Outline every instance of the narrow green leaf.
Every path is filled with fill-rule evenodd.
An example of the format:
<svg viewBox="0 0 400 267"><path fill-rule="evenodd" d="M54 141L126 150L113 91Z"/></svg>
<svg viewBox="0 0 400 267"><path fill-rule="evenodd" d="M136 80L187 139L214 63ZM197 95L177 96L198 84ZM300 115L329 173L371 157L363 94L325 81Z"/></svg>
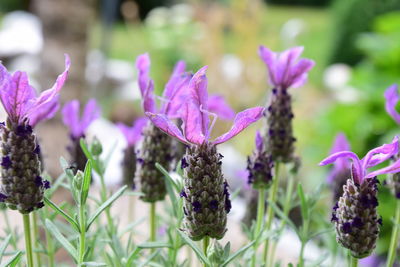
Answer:
<svg viewBox="0 0 400 267"><path fill-rule="evenodd" d="M143 249L154 248L168 248L172 247L169 243L163 242L144 242L146 243L142 243L138 245L138 247Z"/></svg>
<svg viewBox="0 0 400 267"><path fill-rule="evenodd" d="M236 252L230 256L229 257L224 263L222 263L221 267L222 267L226 266L236 258L246 251L248 249L253 246L253 244L257 241L255 240L254 240L245 246L241 248Z"/></svg>
<svg viewBox="0 0 400 267"><path fill-rule="evenodd" d="M91 160L93 165L93 168L100 176L102 173L100 166L99 166L97 161L93 158L93 156L90 152L85 142L85 139L81 138L80 141L80 145L84 153L88 160Z"/></svg>
<svg viewBox="0 0 400 267"><path fill-rule="evenodd" d="M136 247L129 256L127 260L126 266L129 267L133 266L134 260L138 258L137 257L139 253L141 250L140 248Z"/></svg>
<svg viewBox="0 0 400 267"><path fill-rule="evenodd" d="M308 221L309 217L309 215L307 199L304 193L301 183L299 183L298 186L298 194L300 199L300 203L302 216L304 221Z"/></svg>
<svg viewBox="0 0 400 267"><path fill-rule="evenodd" d="M271 206L274 210L274 211L281 219L285 220L287 224L293 228L296 232L298 235L299 233L298 228L296 226L290 218L283 213L275 203L269 202L268 201L268 205L272 205Z"/></svg>
<svg viewBox="0 0 400 267"><path fill-rule="evenodd" d="M228 258L230 254L230 242L229 242L225 245L224 250L224 259Z"/></svg>
<svg viewBox="0 0 400 267"><path fill-rule="evenodd" d="M168 172L158 163L155 164L155 165L158 170L165 176L165 183L168 194L170 199L172 203L172 206L174 217L177 218L179 213L178 208L179 205L178 202L177 196L176 196L179 191L175 192L173 188L174 186L176 190L176 185L172 178L170 176Z"/></svg>
<svg viewBox="0 0 400 267"><path fill-rule="evenodd" d="M44 202L59 214L64 217L77 232L80 232L79 226L77 222L70 216L66 213L59 207L49 199L46 197L44 197Z"/></svg>
<svg viewBox="0 0 400 267"><path fill-rule="evenodd" d="M155 167L168 179L169 179L169 180L174 187L176 192L179 193L181 189L182 188L179 188L177 184L174 180L170 175L168 171L161 165L159 163L155 163Z"/></svg>
<svg viewBox="0 0 400 267"><path fill-rule="evenodd" d="M7 236L0 246L0 263L1 261L1 260L8 245L12 237L11 233L10 235Z"/></svg>
<svg viewBox="0 0 400 267"><path fill-rule="evenodd" d="M87 225L87 230L89 229L91 225L100 214L107 208L116 200L121 196L128 187L127 185L126 185L121 188L108 199L101 205L89 219Z"/></svg>
<svg viewBox="0 0 400 267"><path fill-rule="evenodd" d="M92 167L92 161L90 158L85 165L83 182L81 192L81 205L85 205L87 199L91 181Z"/></svg>
<svg viewBox="0 0 400 267"><path fill-rule="evenodd" d="M0 267L12 267L16 266L19 262L21 258L22 254L22 252L20 251L15 254L9 259L5 262L3 263L1 263Z"/></svg>
<svg viewBox="0 0 400 267"><path fill-rule="evenodd" d="M208 266L211 266L211 264L207 257L204 254L201 249L199 249L193 241L184 233L178 230L179 235L180 235L185 242L191 247L200 260Z"/></svg>
<svg viewBox="0 0 400 267"><path fill-rule="evenodd" d="M50 220L46 219L45 223L46 227L50 232L59 242L67 251L76 261L77 259L77 254L76 250L72 245L61 233L57 228Z"/></svg>
<svg viewBox="0 0 400 267"><path fill-rule="evenodd" d="M152 259L157 256L160 252L160 250L158 250L156 251L150 255L148 257L145 262L142 262L142 263L137 266L140 267L148 266L148 263L151 262Z"/></svg>

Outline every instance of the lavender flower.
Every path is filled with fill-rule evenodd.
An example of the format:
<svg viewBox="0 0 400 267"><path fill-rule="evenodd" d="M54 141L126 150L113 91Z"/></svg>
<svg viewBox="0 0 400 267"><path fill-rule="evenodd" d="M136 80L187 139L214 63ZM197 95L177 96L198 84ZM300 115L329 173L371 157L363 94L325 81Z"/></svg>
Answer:
<svg viewBox="0 0 400 267"><path fill-rule="evenodd" d="M226 217L231 208L231 203L229 199L228 185L222 174L221 161L222 156L217 151L216 146L231 139L251 124L258 120L262 115L264 108L258 107L248 109L237 114L234 120L234 124L228 132L213 140L209 137L217 115L214 115L214 120L210 126L208 106L207 80L205 75L206 67L203 67L192 77L188 85L189 96L182 105L180 116L183 122L183 133L165 114L146 111L146 114L155 126L188 146L184 160L187 166L184 170L184 188L181 194L184 201L184 229L192 240L200 240L206 236L218 239L222 238L226 231Z"/></svg>
<svg viewBox="0 0 400 267"><path fill-rule="evenodd" d="M337 160L343 158L349 158L352 160L351 177L347 181L343 189L343 194L333 208L332 221L336 226L337 240L341 245L350 250L353 256L357 258L363 258L371 254L376 245L376 241L379 235L381 220L378 216L377 211L378 202L377 197L377 175L391 173L396 173L400 171L400 160L387 167L368 173L367 169L375 166L389 159L398 153L398 139L396 136L391 144L386 144L371 150L367 154L364 158L360 160L357 155L349 151L343 151L332 154L320 163L321 166L333 163Z"/></svg>
<svg viewBox="0 0 400 267"><path fill-rule="evenodd" d="M397 84L395 84L386 89L385 93L386 105L385 105L387 113L400 125L400 115L396 110L396 106L400 98L400 97L398 93L398 88ZM400 200L400 176L399 172L394 174L390 174L388 175L387 184L395 197ZM398 155L394 155L394 160L396 160L400 159L400 154L396 154Z"/></svg>
<svg viewBox="0 0 400 267"><path fill-rule="evenodd" d="M2 153L1 166L1 177L0 202L5 202L9 208L17 210L25 214L29 213L36 209L43 207L43 191L49 187L49 182L42 179L41 174L41 166L38 156L38 147L35 135L31 129L39 122L53 116L57 110L58 104L59 93L67 78L70 65L69 57L65 55L65 70L57 79L52 88L44 91L38 96L35 90L29 83L27 73L18 71L13 74L9 73L4 66L0 63L0 100L8 116L6 124L0 124L2 140L1 149Z"/></svg>
<svg viewBox="0 0 400 267"><path fill-rule="evenodd" d="M350 165L349 161L343 158L336 159L336 161L327 178L327 182L330 186L334 194L334 201L337 202L343 193L343 185L345 185L347 180L350 176L351 165ZM345 136L342 132L336 135L335 141L330 154L332 154L343 151L350 151L350 146Z"/></svg>
<svg viewBox="0 0 400 267"><path fill-rule="evenodd" d="M127 146L124 151L124 156L122 164L123 168L123 178L124 184L128 185L130 188L135 189L134 178L136 170L136 157L135 146L137 142L141 139L142 135L142 131L144 127L147 123L147 118L140 118L133 123L132 127L129 127L121 123L118 123L117 126L121 131L125 137L127 142Z"/></svg>
<svg viewBox="0 0 400 267"><path fill-rule="evenodd" d="M87 159L80 146L80 138L84 138L86 130L94 120L100 117L100 109L95 100L91 98L86 105L83 111L82 117L80 117L80 104L78 100L73 100L65 104L62 110L63 119L63 123L70 129L70 134L71 144L66 148L70 154L72 164L77 172L79 170L83 171L85 167Z"/></svg>
<svg viewBox="0 0 400 267"><path fill-rule="evenodd" d="M291 97L287 90L291 87L295 88L302 86L307 80L308 72L314 65L314 61L307 59L298 59L303 50L303 47L295 47L278 54L271 51L264 46L260 46L259 51L260 56L267 66L268 70L270 83L273 87L268 106L265 115L267 120L267 124L263 134L266 149L272 156L275 161L289 162L294 160L293 156L295 139L292 132L292 120L294 116L292 111L291 102Z"/></svg>
<svg viewBox="0 0 400 267"><path fill-rule="evenodd" d="M264 146L261 134L257 131L255 140L256 148L251 157L248 157L247 167L248 173L248 183L253 185L254 189L261 189L261 188L265 189L269 187L272 181L272 171L274 164L271 156L267 152Z"/></svg>

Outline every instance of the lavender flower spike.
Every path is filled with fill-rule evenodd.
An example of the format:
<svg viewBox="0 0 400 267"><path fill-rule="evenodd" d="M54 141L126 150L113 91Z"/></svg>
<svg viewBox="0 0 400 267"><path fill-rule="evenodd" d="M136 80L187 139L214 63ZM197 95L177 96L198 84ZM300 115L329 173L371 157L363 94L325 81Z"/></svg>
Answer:
<svg viewBox="0 0 400 267"><path fill-rule="evenodd" d="M343 151L332 154L320 163L321 166L333 163L339 159L344 158L348 158L352 160L351 176L343 188L343 194L333 209L332 220L335 225L337 237L337 241L343 246L351 251L352 255L357 258L363 258L371 254L375 247L380 228L381 220L378 216L377 211L378 202L377 197L377 183L379 183L376 176L382 174L400 172L400 159L389 166L369 173L367 169L375 166L389 159L399 151L398 137L395 137L391 144L386 144L371 150L367 154L364 158L360 160L357 155L350 151Z"/></svg>
<svg viewBox="0 0 400 267"><path fill-rule="evenodd" d="M18 71L13 74L9 73L4 66L0 63L0 100L8 116L6 124L0 124L0 128L2 140L1 147L2 154L1 163L1 179L0 202L5 202L9 208L17 210L22 213L26 214L43 207L43 191L49 187L49 182L42 179L41 174L41 166L38 155L38 147L36 137L31 128L43 120L52 117L57 110L59 93L67 78L70 65L69 57L65 54L65 69L63 73L59 75L53 87L37 95L35 89L29 84L27 74L23 72Z"/></svg>
<svg viewBox="0 0 400 267"><path fill-rule="evenodd" d="M333 167L329 173L327 178L327 182L330 186L333 192L335 202L337 202L343 193L343 186L346 182L350 175L351 166L349 161L343 158L340 158L335 162ZM333 154L337 152L346 151L350 150L350 146L345 136L342 132L336 135L334 144L331 150L330 154Z"/></svg>
<svg viewBox="0 0 400 267"><path fill-rule="evenodd" d="M101 112L99 107L94 99L90 99L86 105L83 111L82 117L79 116L80 110L80 104L78 100L73 100L66 103L62 109L63 123L69 128L70 132L71 144L67 148L71 158L71 162L77 170L83 171L85 167L87 159L80 146L80 138L85 138L85 132L92 122L100 116Z"/></svg>
<svg viewBox="0 0 400 267"><path fill-rule="evenodd" d="M303 47L294 47L279 54L271 51L264 46L260 46L259 51L259 55L266 65L268 70L270 83L273 87L265 115L267 122L263 136L264 141L267 150L271 155L275 161L290 162L295 160L294 154L294 145L295 139L292 132L292 120L294 116L291 105L291 97L287 90L291 87L297 87L302 86L307 80L308 72L314 65L314 61L307 59L298 59L303 50Z"/></svg>
<svg viewBox="0 0 400 267"><path fill-rule="evenodd" d="M189 145L182 163L184 170L184 187L181 193L184 204L184 229L191 239L200 240L206 236L218 239L222 238L226 231L227 214L231 208L231 203L229 199L228 185L222 174L221 165L222 154L217 153L216 145L228 141L260 118L265 108L259 107L248 109L237 114L234 120L234 124L228 132L211 141L211 131L217 115L209 113L208 104L207 79L205 73L207 67L203 67L191 78L187 89L189 94L182 106L180 115L183 122L181 131L165 114L150 112L145 112L155 126L181 142ZM209 114L215 117L210 127Z"/></svg>
<svg viewBox="0 0 400 267"><path fill-rule="evenodd" d="M124 156L122 164L123 170L123 178L124 184L128 185L130 188L135 189L134 177L136 170L136 162L137 158L136 157L135 146L138 141L142 138L142 131L148 120L147 118L140 118L133 123L132 127L129 127L121 123L118 123L117 126L125 137L128 144L124 151Z"/></svg>

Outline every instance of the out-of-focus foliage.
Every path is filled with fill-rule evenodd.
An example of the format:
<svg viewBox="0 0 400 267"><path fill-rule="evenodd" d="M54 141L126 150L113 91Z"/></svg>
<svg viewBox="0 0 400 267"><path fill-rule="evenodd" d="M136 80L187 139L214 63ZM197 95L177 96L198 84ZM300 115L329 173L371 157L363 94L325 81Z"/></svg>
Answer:
<svg viewBox="0 0 400 267"><path fill-rule="evenodd" d="M267 3L276 4L292 5L307 6L326 6L330 4L331 0L266 0Z"/></svg>
<svg viewBox="0 0 400 267"><path fill-rule="evenodd" d="M15 10L25 10L28 8L29 4L29 0L1 0L0 3L0 13L4 13L9 12Z"/></svg>
<svg viewBox="0 0 400 267"><path fill-rule="evenodd" d="M400 1L396 0L336 0L333 4L333 19L335 20L334 27L332 32L333 36L332 43L332 52L330 60L330 63L341 62L353 65L361 60L363 55L361 51L355 46L355 41L359 33L370 31L372 28L372 23L377 16L388 12L400 9Z"/></svg>

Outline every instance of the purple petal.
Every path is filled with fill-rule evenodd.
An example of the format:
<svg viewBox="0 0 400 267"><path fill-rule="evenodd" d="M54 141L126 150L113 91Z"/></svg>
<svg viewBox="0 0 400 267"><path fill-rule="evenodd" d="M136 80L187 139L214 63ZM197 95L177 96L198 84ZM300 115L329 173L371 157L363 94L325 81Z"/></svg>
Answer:
<svg viewBox="0 0 400 267"><path fill-rule="evenodd" d="M184 134L187 140L192 143L197 144L202 144L206 139L206 137L202 127L202 113L200 110L198 105L192 100L188 100L182 107L180 115L183 122L182 129L184 129Z"/></svg>
<svg viewBox="0 0 400 267"><path fill-rule="evenodd" d="M130 146L134 145L141 139L142 135L142 131L144 127L148 122L148 120L145 116L141 118L137 119L134 123L132 127L127 126L122 123L117 123L117 126L121 131L125 137L128 144Z"/></svg>
<svg viewBox="0 0 400 267"><path fill-rule="evenodd" d="M263 147L263 139L260 133L260 131L257 131L256 133L255 142L257 151L262 151Z"/></svg>
<svg viewBox="0 0 400 267"><path fill-rule="evenodd" d="M138 70L138 81L139 87L141 91L141 94L144 95L149 85L150 79L149 75L150 69L150 58L149 56L146 52L145 54L139 55L137 58L136 63L136 67Z"/></svg>
<svg viewBox="0 0 400 267"><path fill-rule="evenodd" d="M186 65L184 61L179 61L175 66L172 74L169 80L166 85L163 93L163 97L166 99L171 99L177 87L177 82L178 84L181 79L181 78L185 71Z"/></svg>
<svg viewBox="0 0 400 267"><path fill-rule="evenodd" d="M337 160L341 158L350 158L353 162L353 169L354 167L353 173L353 177L355 181L360 182L360 178L361 180L364 175L364 172L361 166L361 162L357 155L354 153L350 151L343 151L332 154L320 162L319 165L322 166L334 163Z"/></svg>
<svg viewBox="0 0 400 267"><path fill-rule="evenodd" d="M346 137L343 133L338 133L336 136L334 144L331 150L330 154L333 154L337 152L345 151L349 151L350 149L350 145Z"/></svg>
<svg viewBox="0 0 400 267"><path fill-rule="evenodd" d="M275 86L279 83L277 83L277 78L275 72L275 70L277 62L277 54L273 52L266 47L264 46L260 46L259 49L259 55L264 62L267 66L268 71L269 75L269 82L274 86Z"/></svg>
<svg viewBox="0 0 400 267"><path fill-rule="evenodd" d="M283 88L288 88L291 86L292 82L292 68L294 64L294 63L302 53L304 48L302 47L295 47L290 49L286 50L279 54L278 61L276 67L276 73L277 81L279 85L285 87Z"/></svg>
<svg viewBox="0 0 400 267"><path fill-rule="evenodd" d="M386 89L385 93L384 95L386 99L386 103L385 107L388 114L399 124L400 124L400 115L396 110L396 108L395 108L399 100L398 88L397 84L393 84L393 85Z"/></svg>
<svg viewBox="0 0 400 267"><path fill-rule="evenodd" d="M226 120L230 120L234 118L235 114L234 110L227 104L223 96L219 95L210 95L208 99L208 111L217 114L219 118Z"/></svg>
<svg viewBox="0 0 400 267"><path fill-rule="evenodd" d="M97 104L95 99L90 99L86 105L84 109L82 117L80 123L80 130L84 133L91 123L95 120L100 117L101 113L100 108Z"/></svg>
<svg viewBox="0 0 400 267"><path fill-rule="evenodd" d="M327 181L328 183L332 183L337 174L346 170L350 169L350 164L347 159L343 158L340 158L336 160L336 161L333 168L330 172L328 176ZM350 146L345 135L342 133L340 133L336 136L334 144L331 150L330 154L332 154L343 151L348 151L350 150Z"/></svg>
<svg viewBox="0 0 400 267"><path fill-rule="evenodd" d="M154 82L151 80L150 79L148 86L148 87L145 92L142 96L142 102L143 108L145 112L149 112L153 113L156 112L156 105L154 95Z"/></svg>
<svg viewBox="0 0 400 267"><path fill-rule="evenodd" d="M307 82L307 78L308 76L307 72L311 70L315 63L313 60L306 59L302 59L296 64L295 64L291 70L290 86L294 88L297 88L302 86Z"/></svg>
<svg viewBox="0 0 400 267"><path fill-rule="evenodd" d="M179 82L177 82L175 86L176 86L174 93L170 96L165 106L164 113L168 115L168 117L173 118L178 118L179 116L180 110L185 102L189 95L188 91L188 87L189 81L190 81L192 76L187 74L185 74L180 78Z"/></svg>
<svg viewBox="0 0 400 267"><path fill-rule="evenodd" d="M264 111L264 107L255 107L253 108L247 109L237 114L234 120L234 123L231 129L226 133L215 139L212 143L216 145L225 142L229 140L238 134L246 128L251 124L255 122L262 117Z"/></svg>
<svg viewBox="0 0 400 267"><path fill-rule="evenodd" d="M171 136L176 138L180 141L184 143L188 143L188 142L182 134L178 127L163 114L155 114L148 112L146 112L146 114L153 124L161 130Z"/></svg>
<svg viewBox="0 0 400 267"><path fill-rule="evenodd" d="M190 96L194 101L193 101L198 107L196 111L196 109L190 110L199 114L194 115L201 125L202 129L202 134L208 137L209 118L209 114L200 110L208 110L208 100L207 83L207 79L206 74L207 66L203 66L198 72L194 74L188 85L188 89Z"/></svg>
<svg viewBox="0 0 400 267"><path fill-rule="evenodd" d="M59 93L65 82L68 76L70 65L70 60L69 56L65 53L65 69L63 73L58 76L56 81L52 88L45 91L41 93L39 97L36 100L34 104L28 112L29 124L33 127L39 122L43 120L53 118L59 108Z"/></svg>
<svg viewBox="0 0 400 267"><path fill-rule="evenodd" d="M79 122L79 110L80 104L78 100L73 100L71 101L66 103L63 108L62 111L63 122L69 129L72 136L76 138L80 137L83 133L80 131Z"/></svg>
<svg viewBox="0 0 400 267"><path fill-rule="evenodd" d="M366 156L362 159L363 167L364 169L370 168L383 162L387 160L393 156L398 154L398 149L399 143L397 135L390 144L385 144L369 151Z"/></svg>
<svg viewBox="0 0 400 267"><path fill-rule="evenodd" d="M370 178L383 174L397 173L400 172L400 159L398 160L389 166L375 171L370 173L365 176L365 178Z"/></svg>

